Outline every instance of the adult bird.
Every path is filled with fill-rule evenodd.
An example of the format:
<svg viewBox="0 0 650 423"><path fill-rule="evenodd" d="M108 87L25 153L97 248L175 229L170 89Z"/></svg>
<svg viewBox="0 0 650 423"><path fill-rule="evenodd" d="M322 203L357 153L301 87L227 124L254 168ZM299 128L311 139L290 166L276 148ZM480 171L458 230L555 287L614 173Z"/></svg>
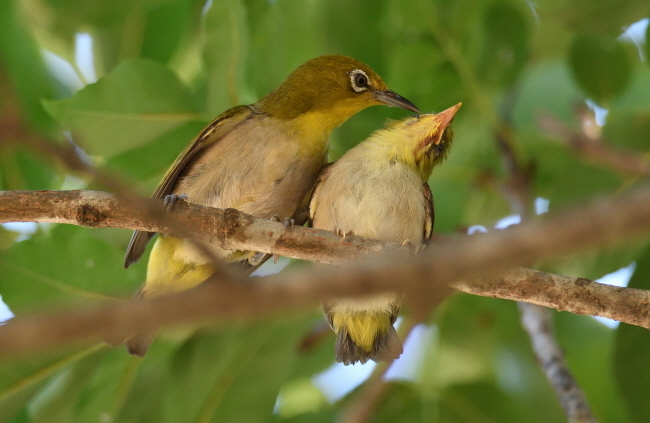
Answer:
<svg viewBox="0 0 650 423"><path fill-rule="evenodd" d="M449 151L453 136L450 124L461 103L437 114L425 114L403 120L373 133L369 138L350 150L337 161L325 168L317 181L309 205L311 227L337 232L344 236L349 233L374 239L412 245L419 249L430 241L434 220L433 201L428 181L433 168L444 160ZM335 350L336 360L346 365L369 360L388 361L397 358L402 352L402 345L393 327L401 307L401 296L393 293L358 298L338 299L323 304L326 318L337 335Z"/></svg>
<svg viewBox="0 0 650 423"><path fill-rule="evenodd" d="M254 104L237 106L225 111L200 132L179 155L156 188L152 198L164 198L173 204L180 196L191 203L220 208L234 208L257 217L293 217L303 205L321 169L327 161L329 135L332 130L360 111L370 106L384 104L418 112L415 105L389 89L380 76L364 63L343 55L327 55L310 60L294 70L280 86ZM164 235L157 237L149 259L146 279L140 291L141 296L148 298L175 293L192 288L204 281L215 272L214 261L190 240ZM227 263L238 262L251 269L263 262L265 256L254 252L224 250L214 246L206 246L212 255ZM139 260L154 233L135 231L126 252L125 268ZM148 327L117 342L126 342L129 353L141 356L146 352L154 331Z"/></svg>

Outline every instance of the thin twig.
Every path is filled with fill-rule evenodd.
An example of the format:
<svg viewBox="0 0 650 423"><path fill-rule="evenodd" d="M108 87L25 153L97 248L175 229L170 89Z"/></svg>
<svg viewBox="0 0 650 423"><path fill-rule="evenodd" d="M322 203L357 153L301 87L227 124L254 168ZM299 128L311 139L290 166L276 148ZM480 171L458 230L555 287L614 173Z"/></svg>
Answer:
<svg viewBox="0 0 650 423"><path fill-rule="evenodd" d="M571 372L552 329L553 321L550 309L527 303L518 303L522 325L529 335L534 352L541 367L557 395L569 422L574 423L595 423L596 421L591 412L586 397ZM510 201L512 211L520 214L522 221L528 221L532 216L532 201L533 195L531 186L532 170L531 166L524 166L517 156L511 139L512 129L510 122L510 113L506 113L504 127L495 137L508 173L509 184L505 185L511 188L505 193Z"/></svg>
<svg viewBox="0 0 650 423"><path fill-rule="evenodd" d="M543 371L558 395L561 404L570 423L593 423L597 422L591 411L586 398L578 383L568 370L563 354L554 335L552 316L549 309L529 304L519 303L522 325L530 336L533 349Z"/></svg>
<svg viewBox="0 0 650 423"><path fill-rule="evenodd" d="M620 173L626 175L646 177L650 175L650 160L640 154L636 154L620 150L609 145L606 141L599 137L595 138L584 132L577 132L568 127L553 117L545 114L538 117L538 125L551 137L558 140L585 158L600 165L607 167Z"/></svg>

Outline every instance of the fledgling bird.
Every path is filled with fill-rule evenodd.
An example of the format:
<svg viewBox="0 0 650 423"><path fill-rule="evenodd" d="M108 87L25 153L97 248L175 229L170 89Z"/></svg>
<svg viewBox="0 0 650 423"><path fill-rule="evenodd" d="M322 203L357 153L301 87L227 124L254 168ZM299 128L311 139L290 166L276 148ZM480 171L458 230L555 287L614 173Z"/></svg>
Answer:
<svg viewBox="0 0 650 423"><path fill-rule="evenodd" d="M384 104L420 113L415 105L389 89L381 78L368 66L352 58L339 55L327 55L310 60L294 70L279 87L254 104L237 106L225 111L211 123L182 151L155 190L153 198L163 198L172 203L181 196L191 203L220 208L234 208L257 217L293 217L305 203L317 176L327 160L329 136L332 130L360 111L370 106ZM189 240L164 235L157 238L148 263L146 280L140 292L143 297L148 298L175 293L189 289L203 282L215 271L212 261ZM263 262L264 256L254 252L228 251L209 245L210 253L228 263L237 262L251 270ZM126 252L125 268L140 259L154 233L135 231ZM130 335L123 340L131 354L142 356L146 352L154 331L150 329Z"/></svg>
<svg viewBox="0 0 650 423"><path fill-rule="evenodd" d="M450 124L461 103L437 114L424 114L399 121L379 130L324 169L318 179L309 204L309 216L312 227L336 232L343 235L351 233L364 237L422 247L430 240L434 221L433 201L428 181L433 168L444 160L449 151L454 136ZM401 307L401 296L394 294L379 294L363 298L338 299L324 303L323 308L328 322L337 335L335 350L336 360L346 365L369 360L388 361L400 357L403 347L393 326Z"/></svg>

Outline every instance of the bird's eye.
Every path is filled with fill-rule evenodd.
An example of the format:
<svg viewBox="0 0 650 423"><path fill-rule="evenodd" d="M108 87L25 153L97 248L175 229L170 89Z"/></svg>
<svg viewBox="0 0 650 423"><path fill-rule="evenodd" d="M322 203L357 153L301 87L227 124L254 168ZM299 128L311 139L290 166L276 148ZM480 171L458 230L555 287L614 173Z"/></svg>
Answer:
<svg viewBox="0 0 650 423"><path fill-rule="evenodd" d="M351 72L350 75L351 85L354 91L359 92L364 91L368 89L369 79L365 72L359 69L358 69Z"/></svg>

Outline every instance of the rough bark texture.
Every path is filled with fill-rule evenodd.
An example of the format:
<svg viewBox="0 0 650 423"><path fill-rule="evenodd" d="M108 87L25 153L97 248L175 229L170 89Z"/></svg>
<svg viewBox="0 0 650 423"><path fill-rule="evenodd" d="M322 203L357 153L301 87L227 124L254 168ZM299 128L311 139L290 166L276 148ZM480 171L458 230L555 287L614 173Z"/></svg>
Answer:
<svg viewBox="0 0 650 423"><path fill-rule="evenodd" d="M295 271L258 279L256 283L238 284L235 279L216 279L182 295L149 301L114 304L92 309L79 309L35 317L15 318L10 324L0 327L0 355L6 356L84 340L92 340L137 326L194 322L210 317L260 319L269 314L312 306L327 298L359 295L389 290L401 290L420 306L437 301L452 281L464 280L451 286L474 294L525 301L579 314L601 315L650 329L650 310L646 291L608 286L585 280L546 274L526 269L515 269L496 277L491 273L544 258L555 257L584 248L615 244L627 239L644 236L650 232L650 190L646 189L619 198L614 202L601 202L557 216L483 235L436 243L414 257L406 247L393 246L393 259L377 260L376 252L387 253L387 244L355 237L343 238L327 232L297 227L286 229L280 224L250 217L234 211L221 211L195 206L183 206L161 220L135 206L140 200L121 200L105 193L67 192L16 192L0 193L0 221L42 221L163 231L169 228L170 233L192 235L199 239L221 239L226 248L244 248L311 260L331 262L359 257L358 265L353 268L332 267L321 271ZM176 221L189 219L186 227L176 228ZM328 241L336 252L328 251Z"/></svg>

